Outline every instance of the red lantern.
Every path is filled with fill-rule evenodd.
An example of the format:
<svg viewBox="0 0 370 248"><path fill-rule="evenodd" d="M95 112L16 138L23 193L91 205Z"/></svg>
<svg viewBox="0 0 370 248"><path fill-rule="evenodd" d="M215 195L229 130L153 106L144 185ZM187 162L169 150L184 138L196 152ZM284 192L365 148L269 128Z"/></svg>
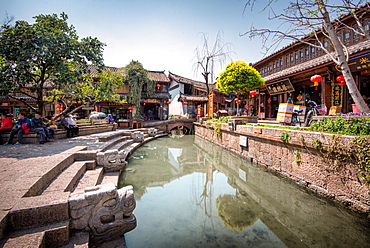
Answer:
<svg viewBox="0 0 370 248"><path fill-rule="evenodd" d="M144 100L141 102L145 105L147 102L148 101Z"/></svg>
<svg viewBox="0 0 370 248"><path fill-rule="evenodd" d="M345 80L343 75L340 75L336 77L336 81L340 82L339 85L341 86L345 86L346 85Z"/></svg>
<svg viewBox="0 0 370 248"><path fill-rule="evenodd" d="M185 105L186 105L190 104L187 102L182 103Z"/></svg>
<svg viewBox="0 0 370 248"><path fill-rule="evenodd" d="M267 101L269 102L267 103L272 103L270 102L272 101L270 97Z"/></svg>
<svg viewBox="0 0 370 248"><path fill-rule="evenodd" d="M161 86L161 84L158 84L156 86L158 90Z"/></svg>
<svg viewBox="0 0 370 248"><path fill-rule="evenodd" d="M250 94L253 98L257 93L256 91L250 91L249 95Z"/></svg>
<svg viewBox="0 0 370 248"><path fill-rule="evenodd" d="M133 109L133 107L128 107L128 109L131 113Z"/></svg>
<svg viewBox="0 0 370 248"><path fill-rule="evenodd" d="M63 110L63 105L57 104L56 106L55 104L55 109L58 110Z"/></svg>
<svg viewBox="0 0 370 248"><path fill-rule="evenodd" d="M313 82L316 83L314 82L318 83L322 81L322 76L318 75L315 75L311 77L311 82Z"/></svg>
<svg viewBox="0 0 370 248"><path fill-rule="evenodd" d="M171 104L171 101L168 101L165 103L170 104Z"/></svg>
<svg viewBox="0 0 370 248"><path fill-rule="evenodd" d="M322 80L322 76L318 75L315 75L311 77L311 82L313 82L315 87L315 90L319 89L318 88L319 82L323 81Z"/></svg>

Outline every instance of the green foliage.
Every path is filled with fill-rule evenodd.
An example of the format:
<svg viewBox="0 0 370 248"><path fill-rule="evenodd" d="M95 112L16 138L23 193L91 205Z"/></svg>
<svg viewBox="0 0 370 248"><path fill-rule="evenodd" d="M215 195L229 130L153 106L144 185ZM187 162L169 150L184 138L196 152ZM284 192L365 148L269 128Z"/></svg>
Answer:
<svg viewBox="0 0 370 248"><path fill-rule="evenodd" d="M299 165L301 162L300 158L300 154L298 150L295 150L294 154L295 156L295 162Z"/></svg>
<svg viewBox="0 0 370 248"><path fill-rule="evenodd" d="M357 164L359 168L360 174L360 178L362 178L366 183L370 185L370 138L368 137L357 137L351 144L352 155L357 162Z"/></svg>
<svg viewBox="0 0 370 248"><path fill-rule="evenodd" d="M280 136L280 139L285 142L287 142L291 139L290 135L286 132L282 132Z"/></svg>
<svg viewBox="0 0 370 248"><path fill-rule="evenodd" d="M151 96L154 92L155 88L155 81L149 79L147 70L145 70L143 66L140 62L132 60L123 70L124 75L124 80L129 83L130 90L129 94L130 102L134 105L138 112L140 112L140 104L143 94L147 96ZM145 92L142 92L144 88Z"/></svg>
<svg viewBox="0 0 370 248"><path fill-rule="evenodd" d="M258 88L260 86L264 84L264 80L256 69L242 61L236 61L228 64L225 71L221 72L219 77L218 77L216 82L216 86L221 92L228 93L232 93L234 92L238 94L242 94Z"/></svg>
<svg viewBox="0 0 370 248"><path fill-rule="evenodd" d="M16 21L14 26L4 25L0 34L0 94L10 96L15 93L35 99L41 110L44 105L43 92L47 81L52 81L56 86L61 87L76 83L87 70L88 63L99 67L103 67L103 50L104 44L95 38L89 37L80 40L75 29L72 25L68 25L67 21L68 17L65 13L61 13L59 18L56 14L46 15L39 15L34 18L36 23L30 24L25 21ZM29 91L24 90L26 85Z"/></svg>
<svg viewBox="0 0 370 248"><path fill-rule="evenodd" d="M221 128L221 124L220 122L216 122L214 125L214 134L218 136L216 137L222 138Z"/></svg>
<svg viewBox="0 0 370 248"><path fill-rule="evenodd" d="M315 131L332 133L336 134L357 135L370 135L370 118L367 116L351 117L353 116L347 116L345 117L329 118L325 118L316 122L311 125L310 130Z"/></svg>
<svg viewBox="0 0 370 248"><path fill-rule="evenodd" d="M228 123L228 121L231 117L229 116L225 116L227 117L213 118L208 120L205 122L209 122L224 123Z"/></svg>

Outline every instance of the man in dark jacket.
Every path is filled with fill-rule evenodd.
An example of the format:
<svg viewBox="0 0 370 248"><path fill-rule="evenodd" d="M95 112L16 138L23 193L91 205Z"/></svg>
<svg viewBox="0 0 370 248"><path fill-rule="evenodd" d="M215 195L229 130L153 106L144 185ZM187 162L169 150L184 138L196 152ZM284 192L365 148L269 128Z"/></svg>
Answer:
<svg viewBox="0 0 370 248"><path fill-rule="evenodd" d="M7 143L3 144L6 145L12 144L13 139L15 135L16 133L17 135L17 143L16 141L15 145L21 145L22 139L24 133L24 129L29 128L30 128L31 124L30 120L22 113L19 113L18 116L18 120L15 125L15 126L10 133L10 135Z"/></svg>
<svg viewBox="0 0 370 248"><path fill-rule="evenodd" d="M34 132L39 134L39 143L42 144L43 144L48 141L47 137L46 136L44 128L45 126L43 120L43 119L40 114L36 113L34 118L32 118L31 123L31 132Z"/></svg>

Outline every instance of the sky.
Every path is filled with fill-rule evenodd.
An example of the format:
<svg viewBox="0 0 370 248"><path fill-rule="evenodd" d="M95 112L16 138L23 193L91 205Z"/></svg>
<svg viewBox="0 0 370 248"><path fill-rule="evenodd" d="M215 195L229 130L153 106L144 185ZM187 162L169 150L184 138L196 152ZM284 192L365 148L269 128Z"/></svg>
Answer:
<svg viewBox="0 0 370 248"><path fill-rule="evenodd" d="M260 60L264 57L261 40L257 39L251 40L248 36L240 36L250 29L251 25L262 27L269 25L267 18L268 13L260 11L266 0L259 0L252 12L249 7L243 12L246 0L62 0L0 0L0 22L8 15L14 17L14 20L25 20L32 24L34 21L33 17L40 14L48 14L65 12L69 16L68 23L75 27L80 38L89 36L96 37L106 44L103 55L105 66L124 67L132 60L137 60L142 63L145 69L155 71L170 71L178 75L192 79L202 81L201 72L195 70L196 55L195 51L197 47L202 47L202 34L206 34L209 38L208 42L211 47L214 43L217 35L221 30L223 42L232 44L231 60L241 60L251 64ZM226 64L231 61L226 61L225 66L214 69L216 75L226 68Z"/></svg>

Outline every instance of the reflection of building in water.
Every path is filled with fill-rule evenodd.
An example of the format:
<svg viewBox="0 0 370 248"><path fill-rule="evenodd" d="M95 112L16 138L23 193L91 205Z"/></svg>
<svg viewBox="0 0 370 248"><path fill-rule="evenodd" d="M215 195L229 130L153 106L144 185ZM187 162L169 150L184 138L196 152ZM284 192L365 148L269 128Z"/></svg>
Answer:
<svg viewBox="0 0 370 248"><path fill-rule="evenodd" d="M216 207L230 208L230 210L222 209L218 209L218 214L222 216L225 225L236 230L254 222L254 218L258 218L281 240L289 247L313 247L320 243L320 247L365 247L370 241L370 237L366 238L357 233L360 228L368 230L365 224L356 223L360 220L348 214L342 214L345 210L335 207L330 203L323 200L319 201L318 199L307 194L307 192L288 182L264 170L257 165L249 163L237 155L227 152L223 152L223 149L211 143L200 138L196 137L194 142L196 147L203 153L205 157L210 159L218 157L214 164L215 168L225 174L228 178L228 183L247 199L247 204L251 204L251 216L250 220L243 223L241 219L240 223L233 215L239 210L231 210L232 204L226 205L219 199ZM238 195L225 197L232 201L237 205L238 201L242 202L242 197ZM230 214L225 211L235 211ZM366 223L365 219L362 223Z"/></svg>

